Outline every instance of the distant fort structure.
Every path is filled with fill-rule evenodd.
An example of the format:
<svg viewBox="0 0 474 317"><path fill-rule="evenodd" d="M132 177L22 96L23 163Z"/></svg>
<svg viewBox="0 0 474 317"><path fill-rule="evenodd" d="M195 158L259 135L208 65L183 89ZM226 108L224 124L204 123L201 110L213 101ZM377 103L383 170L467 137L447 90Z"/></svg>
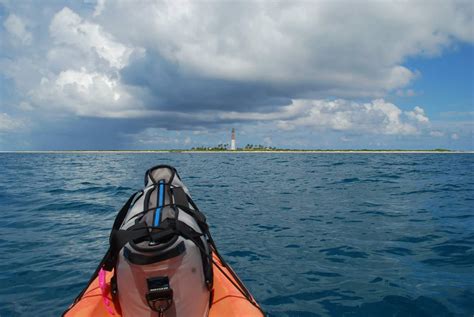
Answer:
<svg viewBox="0 0 474 317"><path fill-rule="evenodd" d="M230 150L235 151L236 149L236 143L235 130L236 129L232 128L231 144Z"/></svg>

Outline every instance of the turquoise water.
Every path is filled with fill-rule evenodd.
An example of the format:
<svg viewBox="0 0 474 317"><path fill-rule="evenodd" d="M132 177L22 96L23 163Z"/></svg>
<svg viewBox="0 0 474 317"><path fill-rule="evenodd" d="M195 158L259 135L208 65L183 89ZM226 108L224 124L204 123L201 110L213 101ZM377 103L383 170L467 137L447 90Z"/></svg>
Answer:
<svg viewBox="0 0 474 317"><path fill-rule="evenodd" d="M82 288L105 251L109 232L117 210L135 190L141 188L145 169L163 163L175 166L190 190L195 201L207 216L214 237L220 250L270 316L473 316L474 309L474 155L466 154L121 154L7 154L0 154L0 316L58 316Z"/></svg>

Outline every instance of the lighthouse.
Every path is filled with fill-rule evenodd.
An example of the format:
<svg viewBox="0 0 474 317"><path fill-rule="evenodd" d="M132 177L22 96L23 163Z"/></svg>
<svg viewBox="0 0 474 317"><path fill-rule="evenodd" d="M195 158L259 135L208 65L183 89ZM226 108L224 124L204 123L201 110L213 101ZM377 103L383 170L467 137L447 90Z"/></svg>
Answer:
<svg viewBox="0 0 474 317"><path fill-rule="evenodd" d="M235 130L233 127L232 132L231 142L231 146L230 150L235 151L236 149L236 143L235 134Z"/></svg>

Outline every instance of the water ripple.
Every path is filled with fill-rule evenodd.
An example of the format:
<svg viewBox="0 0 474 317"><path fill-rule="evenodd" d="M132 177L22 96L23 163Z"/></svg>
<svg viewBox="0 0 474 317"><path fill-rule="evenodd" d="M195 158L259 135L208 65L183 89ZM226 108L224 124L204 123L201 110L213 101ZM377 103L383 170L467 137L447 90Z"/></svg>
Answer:
<svg viewBox="0 0 474 317"><path fill-rule="evenodd" d="M117 211L132 193L143 185L143 172L155 164L170 164L177 167L198 206L206 215L219 249L270 316L472 316L474 309L474 155L400 154L257 154L109 154L1 154L0 158L0 207L2 214L0 227L0 316L58 316L82 288L107 248L109 231Z"/></svg>

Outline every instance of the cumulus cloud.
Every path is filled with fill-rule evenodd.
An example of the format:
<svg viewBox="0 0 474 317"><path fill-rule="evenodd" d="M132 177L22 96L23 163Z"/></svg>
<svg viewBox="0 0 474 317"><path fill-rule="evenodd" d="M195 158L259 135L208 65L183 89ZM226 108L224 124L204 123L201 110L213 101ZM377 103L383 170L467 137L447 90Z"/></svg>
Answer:
<svg viewBox="0 0 474 317"><path fill-rule="evenodd" d="M472 9L468 2L444 2L427 5L422 2L369 3L365 6L349 2L235 2L223 4L218 2L170 1L144 2L137 6L135 2L119 1L98 1L94 11L84 16L65 6L52 17L49 27L51 42L46 53L48 64L35 72L41 75L34 90L41 89L43 78L53 82L63 72L79 72L83 66L92 74L99 74L105 80L93 81L98 84L113 80L131 96L129 108L142 105L151 110L173 110L185 112L197 112L215 110L246 112L277 109L290 104L294 99L323 99L329 97L352 99L382 97L390 90L401 89L417 77L417 70L408 69L402 62L410 56L437 54L455 41L474 42L474 35L469 30ZM114 93L110 93L111 99L98 99L105 103L115 104ZM59 89L52 89L59 94L58 99L62 99L64 92ZM139 95L134 95L131 86L138 87ZM101 112L85 112L102 116ZM128 23L121 23L126 14Z"/></svg>
<svg viewBox="0 0 474 317"><path fill-rule="evenodd" d="M6 113L0 113L0 133L4 133L14 131L23 127L23 122L20 120L12 117Z"/></svg>
<svg viewBox="0 0 474 317"><path fill-rule="evenodd" d="M54 15L49 25L49 33L51 40L51 45L47 47L45 62L38 60L33 60L23 57L17 60L3 60L1 64L4 68L5 74L17 83L17 88L21 89L23 96L29 98L20 103L19 109L26 111L37 109L44 111L50 111L54 116L75 115L92 117L125 118L144 117L144 107L139 95L139 88L130 88L123 84L121 80L120 70L129 64L132 53L140 54L143 50L138 47L132 48L121 43L99 25L83 18L66 6Z"/></svg>
<svg viewBox="0 0 474 317"><path fill-rule="evenodd" d="M340 99L330 101L326 100L296 100L290 105L286 107L279 114L275 114L275 119L278 120L278 126L284 130L288 130L302 126L315 129L322 129L326 128L338 131L350 131L362 133L394 135L411 135L421 133L421 127L429 122L422 108L416 107L411 111L403 111L395 105L382 99L377 99L367 103L359 103Z"/></svg>
<svg viewBox="0 0 474 317"><path fill-rule="evenodd" d="M134 101L130 95L122 86L118 80L100 73L87 71L84 67L80 70L67 70L62 72L52 79L42 78L41 82L38 88L29 92L33 101L44 109L68 111L71 113L82 116L103 117L116 117L118 118L144 116L139 101Z"/></svg>
<svg viewBox="0 0 474 317"><path fill-rule="evenodd" d="M467 3L441 1L427 5L423 2L371 2L366 5L344 1L326 2L235 2L224 5L217 2L204 4L191 1L161 1L136 6L132 3L107 2L100 18L101 23L114 30L118 37L142 46L171 63L177 64L184 74L224 80L261 82L284 85L295 94L328 94L343 97L379 96L390 90L405 86L416 76L416 71L406 68L402 63L407 57L419 55L432 55L438 53L455 39L473 42L474 36L469 30L473 8ZM134 12L129 18L134 27L118 26L114 21L125 12Z"/></svg>
<svg viewBox="0 0 474 317"><path fill-rule="evenodd" d="M436 56L460 42L474 43L472 27L473 7L469 1L405 1L391 2L369 1L363 4L347 1L238 2L152 1L143 2L98 0L95 6L84 8L72 2L69 7L46 5L40 13L32 5L29 20L26 13L13 10L3 24L6 32L25 46L20 51L0 57L1 79L11 80L18 109L35 116L36 111L57 116L127 119L137 133L144 132L142 140L155 137L153 130L157 125L168 130L196 130L230 124L267 124L279 130L289 131L303 129L386 135L415 135L424 132L428 135L431 122L421 106L406 110L386 100L393 93L402 96L419 95L409 85L423 74L408 66L407 58L424 56ZM0 48L9 47L0 42Z"/></svg>
<svg viewBox="0 0 474 317"><path fill-rule="evenodd" d="M262 122L272 124L281 130L290 131L299 128L310 129L318 131L328 129L336 131L347 131L354 133L395 135L414 135L422 133L429 125L429 120L423 109L417 106L410 111L404 111L395 105L382 99L378 99L365 103L360 103L344 99L328 100L297 99L292 101L290 105L282 107L275 111L267 112L210 111L198 113L191 113L171 111L162 111L148 114L156 117L157 122L169 129L176 129L177 125L184 129L195 129L210 126L228 125L232 123L257 123Z"/></svg>
<svg viewBox="0 0 474 317"><path fill-rule="evenodd" d="M406 115L413 120L422 123L428 123L429 121L425 114L424 109L418 106L417 106L412 110L414 111L405 112Z"/></svg>
<svg viewBox="0 0 474 317"><path fill-rule="evenodd" d="M99 16L102 12L104 9L106 0L97 0L97 3L94 10L93 15L95 17Z"/></svg>
<svg viewBox="0 0 474 317"><path fill-rule="evenodd" d="M100 25L83 20L80 16L69 8L65 7L55 15L50 24L50 33L56 45L67 45L85 52L94 52L102 59L108 62L111 67L120 69L128 64L128 60L133 50L130 48L118 42L108 33L104 31Z"/></svg>
<svg viewBox="0 0 474 317"><path fill-rule="evenodd" d="M21 18L14 14L10 14L5 20L3 24L8 33L12 36L13 39L24 45L30 45L32 41L32 34L28 31L24 22Z"/></svg>

